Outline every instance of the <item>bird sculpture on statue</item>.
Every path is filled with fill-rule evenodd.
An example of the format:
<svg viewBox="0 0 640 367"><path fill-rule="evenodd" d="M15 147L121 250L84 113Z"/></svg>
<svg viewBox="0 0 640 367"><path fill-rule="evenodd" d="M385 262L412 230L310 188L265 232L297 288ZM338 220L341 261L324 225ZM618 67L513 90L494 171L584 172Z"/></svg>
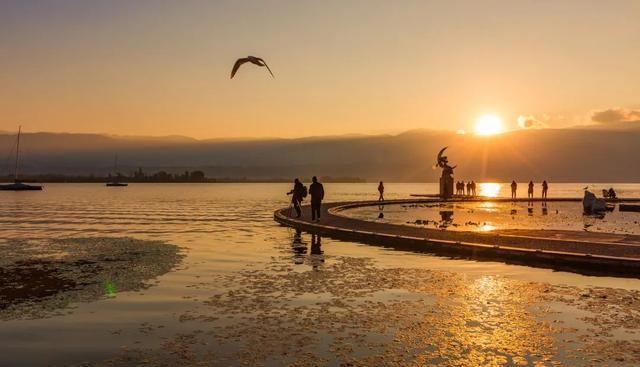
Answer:
<svg viewBox="0 0 640 367"><path fill-rule="evenodd" d="M258 57L252 56L248 56L245 58L239 58L235 63L231 72L231 74L230 78L232 79L235 75L239 69L241 65L246 64L244 63L250 62L253 64L258 65L256 66L266 67L273 78L274 76L272 72L269 67L263 59Z"/></svg>

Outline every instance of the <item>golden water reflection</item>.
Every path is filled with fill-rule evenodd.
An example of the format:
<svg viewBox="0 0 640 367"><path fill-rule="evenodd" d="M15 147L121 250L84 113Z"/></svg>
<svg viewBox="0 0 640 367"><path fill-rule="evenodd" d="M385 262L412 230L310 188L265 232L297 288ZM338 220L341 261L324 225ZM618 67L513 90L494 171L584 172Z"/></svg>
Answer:
<svg viewBox="0 0 640 367"><path fill-rule="evenodd" d="M485 223L486 224L482 224L479 228L480 231L486 232L495 230L497 228L493 225L489 224Z"/></svg>
<svg viewBox="0 0 640 367"><path fill-rule="evenodd" d="M239 320L223 328L211 324L212 331L222 342L237 338L242 353L233 357L237 361L251 365L262 364L266 358L279 358L279 364L303 366L330 365L352 365L453 366L462 367L485 366L544 365L555 357L554 333L531 306L540 298L541 286L494 276L484 276L473 279L457 274L414 268L379 268L373 260L329 256L330 260L318 271L292 271L287 257L285 267L275 258L268 271L252 271L226 276L222 282L237 286L231 291L213 297L204 302L205 307L180 318L197 322L197 328L207 328L201 321L214 315ZM277 291L279 296L274 299L264 293ZM195 341L201 338L200 334L192 334Z"/></svg>
<svg viewBox="0 0 640 367"><path fill-rule="evenodd" d="M489 183L479 183L479 196L494 197L498 197L500 193L501 188L501 184L488 182Z"/></svg>

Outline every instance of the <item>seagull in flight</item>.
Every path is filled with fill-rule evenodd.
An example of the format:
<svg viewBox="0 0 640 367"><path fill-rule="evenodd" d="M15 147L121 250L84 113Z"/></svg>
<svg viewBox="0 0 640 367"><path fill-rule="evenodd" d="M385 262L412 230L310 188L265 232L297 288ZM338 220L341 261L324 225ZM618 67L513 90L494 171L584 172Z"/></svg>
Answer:
<svg viewBox="0 0 640 367"><path fill-rule="evenodd" d="M273 78L274 76L272 72L269 67L263 59L258 57L252 56L248 56L245 58L239 58L235 63L231 72L231 79L233 78L241 65L247 62L250 62L258 66L264 67L268 68L267 69Z"/></svg>

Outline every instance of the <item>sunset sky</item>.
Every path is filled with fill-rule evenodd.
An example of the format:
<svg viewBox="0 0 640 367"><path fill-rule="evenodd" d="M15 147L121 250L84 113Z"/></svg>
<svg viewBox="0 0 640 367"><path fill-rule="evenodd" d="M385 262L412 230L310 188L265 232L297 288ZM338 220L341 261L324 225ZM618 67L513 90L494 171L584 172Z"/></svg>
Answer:
<svg viewBox="0 0 640 367"><path fill-rule="evenodd" d="M518 128L517 121L531 119L538 127L562 127L591 123L595 113L601 123L640 119L640 1L281 1L45 1L1 0L0 9L0 130L14 131L19 123L28 131L91 132L127 135L182 135L200 138L237 137L296 137L313 135L394 133L417 128L472 131L478 117L489 114L501 117L508 129ZM265 69L246 64L232 81L228 76L236 58L251 55L264 57L277 77L273 80Z"/></svg>

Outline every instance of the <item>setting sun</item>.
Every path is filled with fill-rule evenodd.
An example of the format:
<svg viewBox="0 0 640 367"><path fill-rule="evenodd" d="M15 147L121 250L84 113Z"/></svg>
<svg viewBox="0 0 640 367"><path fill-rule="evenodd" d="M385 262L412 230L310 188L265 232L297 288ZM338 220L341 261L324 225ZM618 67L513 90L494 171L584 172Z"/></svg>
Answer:
<svg viewBox="0 0 640 367"><path fill-rule="evenodd" d="M498 134L504 131L502 119L500 117L493 115L484 115L476 120L475 127L475 132L477 135L486 136Z"/></svg>

